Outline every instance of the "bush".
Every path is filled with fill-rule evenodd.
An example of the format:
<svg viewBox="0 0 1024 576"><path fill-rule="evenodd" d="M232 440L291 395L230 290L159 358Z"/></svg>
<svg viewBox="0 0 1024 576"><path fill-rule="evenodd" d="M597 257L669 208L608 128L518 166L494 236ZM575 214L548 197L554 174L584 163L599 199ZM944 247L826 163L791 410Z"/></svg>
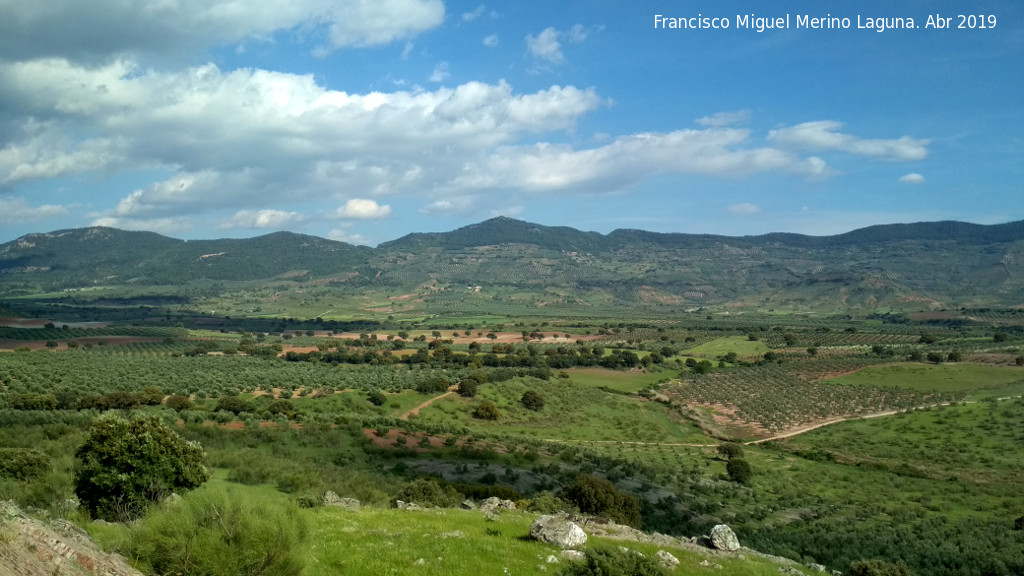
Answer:
<svg viewBox="0 0 1024 576"><path fill-rule="evenodd" d="M371 390L367 395L367 400L372 404L376 406L383 406L387 400L385 395L382 391L378 390Z"/></svg>
<svg viewBox="0 0 1024 576"><path fill-rule="evenodd" d="M8 399L8 404L11 410L56 410L58 405L58 400L54 394L46 394L27 393L23 394L16 394Z"/></svg>
<svg viewBox="0 0 1024 576"><path fill-rule="evenodd" d="M750 484L753 476L753 472L749 464L745 459L739 458L734 458L727 463L727 472L731 480L740 484L746 485Z"/></svg>
<svg viewBox="0 0 1024 576"><path fill-rule="evenodd" d="M497 420L500 416L500 412L497 407L493 402L485 400L478 405L472 414L475 418L487 420Z"/></svg>
<svg viewBox="0 0 1024 576"><path fill-rule="evenodd" d="M444 508L458 506L466 497L451 486L432 478L417 478L397 492L392 499L393 506L397 501L412 502L422 506L434 506Z"/></svg>
<svg viewBox="0 0 1024 576"><path fill-rule="evenodd" d="M451 383L447 378L440 376L436 376L419 382L415 388L417 392L424 394L430 394L447 391Z"/></svg>
<svg viewBox="0 0 1024 576"><path fill-rule="evenodd" d="M244 399L236 396L226 396L220 398L215 408L215 411L225 411L233 413L237 416L240 413L253 411L253 407L251 403Z"/></svg>
<svg viewBox="0 0 1024 576"><path fill-rule="evenodd" d="M475 378L471 377L467 377L460 381L458 388L458 392L460 396L468 398L476 397L479 385L479 381Z"/></svg>
<svg viewBox="0 0 1024 576"><path fill-rule="evenodd" d="M738 457L742 457L744 452L742 446L733 442L726 442L718 446L717 453L726 459L731 460Z"/></svg>
<svg viewBox="0 0 1024 576"><path fill-rule="evenodd" d="M193 492L176 503L165 503L131 528L126 554L146 573L180 575L184 576L216 574L220 576L298 576L303 569L302 544L307 539L307 528L295 506L261 499L242 498L232 491L222 489Z"/></svg>
<svg viewBox="0 0 1024 576"><path fill-rule="evenodd" d="M35 478L49 472L51 466L50 459L46 454L38 450L21 448L0 448L0 478L12 478L18 480L26 480Z"/></svg>
<svg viewBox="0 0 1024 576"><path fill-rule="evenodd" d="M901 561L896 564L880 560L863 560L852 563L848 572L848 576L912 576L909 568Z"/></svg>
<svg viewBox="0 0 1024 576"><path fill-rule="evenodd" d="M638 499L628 494L619 491L613 483L605 479L589 475L580 475L562 488L562 497L580 509L581 513L607 517L619 523L639 528L641 523L640 506Z"/></svg>
<svg viewBox="0 0 1024 576"><path fill-rule="evenodd" d="M264 411L274 415L283 414L287 416L291 416L295 414L295 407L290 400L283 399L279 399L271 402L271 404Z"/></svg>
<svg viewBox="0 0 1024 576"><path fill-rule="evenodd" d="M622 550L610 548L587 549L585 561L578 563L569 563L559 572L559 576L663 576L667 573L659 564L656 559L642 555L632 550Z"/></svg>
<svg viewBox="0 0 1024 576"><path fill-rule="evenodd" d="M542 410L545 404L544 399L539 394L531 390L529 390L523 393L521 400L522 405L529 410L538 411Z"/></svg>
<svg viewBox="0 0 1024 576"><path fill-rule="evenodd" d="M526 509L531 512L542 514L551 514L564 511L567 512L577 512L574 506L570 503L560 498L548 491L542 491L534 496L530 501Z"/></svg>
<svg viewBox="0 0 1024 576"><path fill-rule="evenodd" d="M209 473L202 464L204 453L197 443L187 442L155 416L149 415L127 420L112 414L99 417L93 422L83 445L78 448L75 454L82 462L75 474L75 492L84 508L94 517L115 521L128 521L139 517L150 504L157 502L175 492L184 492L197 487L209 478Z"/></svg>
<svg viewBox="0 0 1024 576"><path fill-rule="evenodd" d="M193 406L192 400L187 397L173 394L166 398L164 405L168 408L180 412L184 410L191 410Z"/></svg>

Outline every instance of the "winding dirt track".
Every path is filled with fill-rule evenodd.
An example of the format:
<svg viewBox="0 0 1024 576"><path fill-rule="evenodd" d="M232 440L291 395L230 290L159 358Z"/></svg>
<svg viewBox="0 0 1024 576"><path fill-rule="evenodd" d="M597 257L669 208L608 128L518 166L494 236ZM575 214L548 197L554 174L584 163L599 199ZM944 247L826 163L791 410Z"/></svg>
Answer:
<svg viewBox="0 0 1024 576"><path fill-rule="evenodd" d="M411 416L419 414L420 410L429 406L434 402L451 395L455 393L454 387L445 393L430 399L423 403L411 409L400 416L400 420L408 420Z"/></svg>

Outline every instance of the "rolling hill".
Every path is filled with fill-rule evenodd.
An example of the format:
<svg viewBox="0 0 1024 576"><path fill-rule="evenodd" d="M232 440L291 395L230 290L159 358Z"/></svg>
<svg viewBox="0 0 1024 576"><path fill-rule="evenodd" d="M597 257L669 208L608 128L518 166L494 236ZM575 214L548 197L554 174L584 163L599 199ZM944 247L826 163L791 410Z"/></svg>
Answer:
<svg viewBox="0 0 1024 576"><path fill-rule="evenodd" d="M603 304L688 309L708 306L879 309L913 309L970 306L1016 306L1024 304L1024 221L985 226L954 221L873 226L838 235L820 237L781 233L739 237L619 230L604 234L541 225L500 217L444 233L413 234L370 248L304 235L282 232L246 239L182 241L147 232L134 232L98 227L28 235L0 246L0 296L73 290L94 286L184 286L198 282L272 282L284 279L318 280L343 279L332 287L351 294L397 295L428 292L425 299L460 298L468 291L525 306Z"/></svg>

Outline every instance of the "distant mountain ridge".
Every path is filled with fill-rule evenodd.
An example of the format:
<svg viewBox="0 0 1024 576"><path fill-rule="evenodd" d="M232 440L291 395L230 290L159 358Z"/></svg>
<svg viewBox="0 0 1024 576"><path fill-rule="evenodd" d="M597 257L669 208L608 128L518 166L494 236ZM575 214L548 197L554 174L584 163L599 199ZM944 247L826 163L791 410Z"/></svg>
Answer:
<svg viewBox="0 0 1024 576"><path fill-rule="evenodd" d="M429 284L434 297L447 291L452 299L467 286L481 286L479 291L500 299L505 292L520 290L549 293L535 301L585 305L597 301L656 306L663 303L678 306L781 304L872 308L911 302L939 305L1024 305L1024 221L987 226L953 221L872 226L833 236L808 236L783 232L743 237L620 229L607 234L540 225L501 216L444 233L414 233L372 248L283 231L253 238L184 241L149 232L134 232L99 227L30 234L0 246L0 296L13 290L59 290L95 285L180 285L201 281L271 281L284 278L331 279L342 289L364 293L407 294Z"/></svg>

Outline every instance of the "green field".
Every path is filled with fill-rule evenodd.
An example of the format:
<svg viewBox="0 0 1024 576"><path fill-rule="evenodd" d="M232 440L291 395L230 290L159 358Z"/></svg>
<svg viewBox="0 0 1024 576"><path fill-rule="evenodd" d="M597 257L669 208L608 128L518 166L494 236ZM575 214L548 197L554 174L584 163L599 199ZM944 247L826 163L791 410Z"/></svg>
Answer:
<svg viewBox="0 0 1024 576"><path fill-rule="evenodd" d="M640 390L671 379L675 372L671 371L617 371L589 368L575 368L567 371L573 382L586 386L602 388L628 393L635 393Z"/></svg>
<svg viewBox="0 0 1024 576"><path fill-rule="evenodd" d="M1024 368L1013 366L998 366L968 363L923 364L919 363L903 363L890 365L868 367L855 373L827 381L832 383L850 385L902 387L920 391L955 392L969 392L973 396L1003 395L1020 394L1024 389Z"/></svg>
<svg viewBox="0 0 1024 576"><path fill-rule="evenodd" d="M716 339L684 351L687 355L708 358L717 358L734 351L740 359L747 359L762 355L770 349L761 341L752 341L746 336L729 336Z"/></svg>

